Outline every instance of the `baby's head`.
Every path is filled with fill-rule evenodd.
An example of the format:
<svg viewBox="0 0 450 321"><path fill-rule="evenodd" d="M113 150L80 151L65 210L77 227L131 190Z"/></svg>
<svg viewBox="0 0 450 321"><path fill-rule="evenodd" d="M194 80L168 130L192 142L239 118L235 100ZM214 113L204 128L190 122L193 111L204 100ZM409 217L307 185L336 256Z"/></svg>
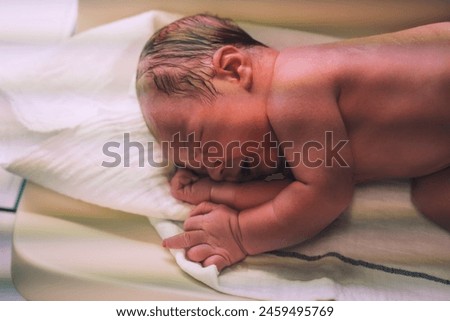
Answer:
<svg viewBox="0 0 450 321"><path fill-rule="evenodd" d="M230 20L207 15L197 15L178 20L156 32L146 44L141 54L137 72L136 88L140 105L149 128L160 142L172 142L171 149L165 150L167 157L177 165L189 168L200 174L207 174L212 178L218 180L241 180L244 176L250 178L274 172L278 164L267 165L264 157L273 159L275 155L265 155L263 146L255 147L255 144L247 144L243 147L249 150L249 145L253 148L251 152L242 149L244 142L260 142L271 130L266 114L266 106L272 68L277 52L261 44Z"/></svg>
<svg viewBox="0 0 450 321"><path fill-rule="evenodd" d="M215 74L214 68L211 61L215 52L223 46L230 45L240 48L247 48L264 45L255 40L238 26L230 20L207 15L195 15L178 20L157 31L148 41L144 47L140 57L137 74L137 80L145 74L152 77L155 85L159 90L169 95L184 97L194 97L209 101L213 100L217 93L211 81ZM144 88L138 86L138 92Z"/></svg>

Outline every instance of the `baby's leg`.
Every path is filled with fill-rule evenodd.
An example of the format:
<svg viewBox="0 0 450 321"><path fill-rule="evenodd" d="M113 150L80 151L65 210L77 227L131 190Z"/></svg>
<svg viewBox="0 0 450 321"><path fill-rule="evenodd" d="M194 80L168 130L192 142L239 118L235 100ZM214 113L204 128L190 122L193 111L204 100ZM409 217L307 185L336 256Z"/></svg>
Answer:
<svg viewBox="0 0 450 321"><path fill-rule="evenodd" d="M432 221L438 224L450 232L450 166L448 168L426 176L414 179L412 183L412 189L411 194L413 202L420 212L422 213Z"/></svg>

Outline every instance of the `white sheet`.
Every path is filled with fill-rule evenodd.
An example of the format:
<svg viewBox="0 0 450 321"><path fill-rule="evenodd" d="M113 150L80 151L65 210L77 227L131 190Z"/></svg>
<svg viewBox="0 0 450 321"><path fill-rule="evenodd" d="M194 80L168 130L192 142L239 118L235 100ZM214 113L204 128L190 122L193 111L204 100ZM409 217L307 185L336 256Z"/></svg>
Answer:
<svg viewBox="0 0 450 321"><path fill-rule="evenodd" d="M133 141L141 142L144 146L152 139L145 126L133 90L134 70L140 50L148 37L158 28L179 16L160 12L150 12L89 31L74 38L46 53L39 60L25 59L9 65L9 72L0 74L0 87L3 92L2 115L7 115L7 122L3 117L0 129L0 163L9 170L49 188L78 199L104 206L149 216L163 238L180 232L178 220L183 219L190 207L176 201L169 196L165 169L137 166L139 158L135 152L131 158L131 167L104 168L100 164L107 159L101 150L105 142L122 142L124 133L129 132ZM395 182L383 185L368 186L358 190L352 209L319 237L295 248L250 258L218 275L215 267L203 268L185 259L182 250L173 252L181 268L192 276L216 289L227 293L259 299L344 299L450 299L450 236L425 220L411 206L408 196L408 185ZM257 38L275 47L330 41L335 39L307 33L266 27L242 25Z"/></svg>

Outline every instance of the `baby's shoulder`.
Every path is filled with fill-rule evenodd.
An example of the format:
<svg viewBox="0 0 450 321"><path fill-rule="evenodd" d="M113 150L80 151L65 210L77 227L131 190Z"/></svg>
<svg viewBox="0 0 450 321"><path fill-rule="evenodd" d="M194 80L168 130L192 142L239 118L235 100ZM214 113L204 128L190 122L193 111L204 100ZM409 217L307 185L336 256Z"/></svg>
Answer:
<svg viewBox="0 0 450 321"><path fill-rule="evenodd" d="M334 72L334 66L328 66L328 60L327 55L332 55L322 48L313 46L288 49L281 52L278 57L274 67L271 90L268 101L267 108L267 113L269 120L286 122L288 120L295 120L298 125L298 121L318 121L333 109L337 108L338 87L338 71Z"/></svg>
<svg viewBox="0 0 450 321"><path fill-rule="evenodd" d="M295 141L299 143L314 140L321 141L326 131L333 131L343 134L339 136L345 138L344 122L338 106L339 88L339 72L328 62L333 53L326 48L318 47L306 47L304 48L296 48L280 53L274 69L271 92L269 96L267 107L267 116L275 134L280 141Z"/></svg>
<svg viewBox="0 0 450 321"><path fill-rule="evenodd" d="M305 46L303 47L299 47L289 48L281 51L278 56L274 65L273 78L273 85L278 87L278 89L300 89L305 85L319 85L328 80L323 77L323 71L330 70L330 66L327 63L329 55L333 54L330 50L326 50L320 46Z"/></svg>

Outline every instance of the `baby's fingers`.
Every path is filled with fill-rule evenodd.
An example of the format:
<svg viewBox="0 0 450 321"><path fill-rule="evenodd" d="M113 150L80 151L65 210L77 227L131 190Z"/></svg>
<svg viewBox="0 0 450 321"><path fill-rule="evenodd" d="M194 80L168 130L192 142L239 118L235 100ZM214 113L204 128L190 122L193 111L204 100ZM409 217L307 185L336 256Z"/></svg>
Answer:
<svg viewBox="0 0 450 321"><path fill-rule="evenodd" d="M172 186L180 188L186 185L192 184L193 183L199 180L199 178L197 175L190 171L185 169L178 169L171 181L171 184L176 186Z"/></svg>
<svg viewBox="0 0 450 321"><path fill-rule="evenodd" d="M206 236L204 232L198 230L196 231L190 231L182 233L163 240L163 247L174 249L180 249L189 248L196 245L201 244L206 242Z"/></svg>
<svg viewBox="0 0 450 321"><path fill-rule="evenodd" d="M231 264L229 261L222 256L214 253L214 249L210 245L206 244L201 244L191 248L186 251L186 256L190 261L197 262L202 262L202 266L206 267L210 265L216 265L219 272Z"/></svg>
<svg viewBox="0 0 450 321"><path fill-rule="evenodd" d="M225 267L231 265L223 256L219 255L212 255L203 261L203 267L206 267L211 265L215 265L220 273Z"/></svg>
<svg viewBox="0 0 450 321"><path fill-rule="evenodd" d="M219 206L219 205L214 203L208 202L205 201L196 206L190 213L189 216L192 217L198 215L202 215L207 214Z"/></svg>
<svg viewBox="0 0 450 321"><path fill-rule="evenodd" d="M202 262L206 259L212 255L214 255L214 250L210 245L206 244L202 244L189 248L186 252L186 257L190 260L194 262Z"/></svg>
<svg viewBox="0 0 450 321"><path fill-rule="evenodd" d="M189 185L194 183L198 181L199 179L199 177L198 176L194 174L189 172L189 173L180 177L180 183L183 185Z"/></svg>
<svg viewBox="0 0 450 321"><path fill-rule="evenodd" d="M184 223L183 227L184 231L190 231L199 230L203 230L204 220L204 216L200 215L196 215L198 216L192 216L187 219Z"/></svg>

